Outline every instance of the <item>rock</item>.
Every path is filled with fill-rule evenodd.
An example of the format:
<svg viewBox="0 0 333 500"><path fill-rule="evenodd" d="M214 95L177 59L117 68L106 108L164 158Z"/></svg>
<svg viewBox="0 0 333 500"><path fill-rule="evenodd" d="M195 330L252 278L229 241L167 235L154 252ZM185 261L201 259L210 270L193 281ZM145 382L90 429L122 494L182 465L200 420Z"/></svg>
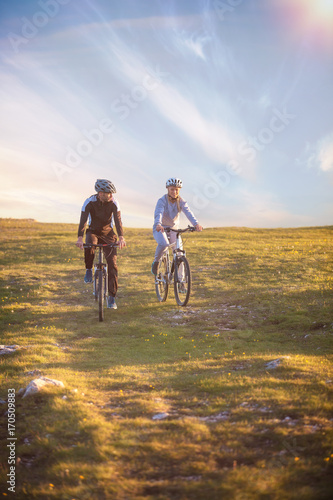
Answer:
<svg viewBox="0 0 333 500"><path fill-rule="evenodd" d="M41 374L40 370L36 370L38 369L31 371L25 373L24 375L29 376L41 376Z"/></svg>
<svg viewBox="0 0 333 500"><path fill-rule="evenodd" d="M9 354L16 352L16 350L20 349L21 347L17 345L6 346L4 345L0 345L0 355Z"/></svg>
<svg viewBox="0 0 333 500"><path fill-rule="evenodd" d="M278 367L281 364L281 360L279 359L275 359L277 360L273 360L267 363L265 366L267 369L274 369Z"/></svg>
<svg viewBox="0 0 333 500"><path fill-rule="evenodd" d="M290 356L283 356L283 357L273 360L267 363L266 363L265 367L268 369L274 369L278 367L283 361L283 359L290 359Z"/></svg>
<svg viewBox="0 0 333 500"><path fill-rule="evenodd" d="M156 414L151 418L154 420L161 420L166 418L170 416L169 415L168 413L158 413L160 414Z"/></svg>
<svg viewBox="0 0 333 500"><path fill-rule="evenodd" d="M225 420L229 418L229 414L226 410L225 412L222 412L216 415L209 416L205 417L200 417L200 420L203 421L213 423L223 420Z"/></svg>
<svg viewBox="0 0 333 500"><path fill-rule="evenodd" d="M35 379L30 382L26 388L22 398L35 394L43 390L47 385L51 385L64 388L64 386L63 382L56 380L51 379L44 377L40 377L42 378Z"/></svg>

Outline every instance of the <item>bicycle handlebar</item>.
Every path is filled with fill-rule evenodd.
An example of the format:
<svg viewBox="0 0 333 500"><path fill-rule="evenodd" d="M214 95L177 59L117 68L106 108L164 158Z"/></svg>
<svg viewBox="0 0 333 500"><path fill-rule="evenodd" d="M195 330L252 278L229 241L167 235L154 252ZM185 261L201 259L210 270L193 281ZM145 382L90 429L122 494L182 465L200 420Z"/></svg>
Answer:
<svg viewBox="0 0 333 500"><path fill-rule="evenodd" d="M183 233L188 231L192 232L196 230L195 227L191 226L189 226L185 229L175 229L168 227L164 228L166 232L172 231L178 233Z"/></svg>
<svg viewBox="0 0 333 500"><path fill-rule="evenodd" d="M94 247L97 248L114 247L118 247L119 245L119 243L112 243L110 244L83 244L83 247L86 248L90 248Z"/></svg>

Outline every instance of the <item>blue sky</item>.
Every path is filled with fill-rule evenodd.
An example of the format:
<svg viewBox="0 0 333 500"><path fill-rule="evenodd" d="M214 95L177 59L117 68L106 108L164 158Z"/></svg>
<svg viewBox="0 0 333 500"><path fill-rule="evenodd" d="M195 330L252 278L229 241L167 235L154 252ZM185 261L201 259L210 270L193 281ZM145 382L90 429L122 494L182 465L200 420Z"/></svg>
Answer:
<svg viewBox="0 0 333 500"><path fill-rule="evenodd" d="M203 226L294 227L332 224L333 202L333 0L106 0L14 0L0 3L0 160L1 170L0 217L32 217L42 222L78 222L82 202L93 193L96 178L108 178L116 185L124 224L128 227L151 227L156 200L165 192L165 179L175 176L184 180L182 194Z"/></svg>

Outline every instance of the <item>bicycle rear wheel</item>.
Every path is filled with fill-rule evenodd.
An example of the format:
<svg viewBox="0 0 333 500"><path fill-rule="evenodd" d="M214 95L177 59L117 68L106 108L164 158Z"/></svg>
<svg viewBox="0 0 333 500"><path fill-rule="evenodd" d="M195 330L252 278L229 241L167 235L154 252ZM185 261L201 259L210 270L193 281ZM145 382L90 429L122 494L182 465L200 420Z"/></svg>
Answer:
<svg viewBox="0 0 333 500"><path fill-rule="evenodd" d="M165 254L159 262L157 273L155 280L155 288L157 297L160 302L166 301L168 294L169 283L168 280L168 258Z"/></svg>
<svg viewBox="0 0 333 500"><path fill-rule="evenodd" d="M185 256L180 256L182 257L177 257L176 262L174 274L174 290L176 301L179 306L185 306L188 302L190 297L191 289L191 274L190 267L188 261Z"/></svg>

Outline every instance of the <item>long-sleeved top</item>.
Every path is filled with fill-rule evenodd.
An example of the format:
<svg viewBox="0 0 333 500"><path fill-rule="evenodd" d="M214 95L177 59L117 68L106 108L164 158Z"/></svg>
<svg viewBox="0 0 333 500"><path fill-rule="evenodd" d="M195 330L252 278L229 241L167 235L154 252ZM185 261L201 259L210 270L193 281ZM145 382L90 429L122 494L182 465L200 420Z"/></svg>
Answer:
<svg viewBox="0 0 333 500"><path fill-rule="evenodd" d="M198 222L194 215L188 206L187 202L181 198L179 198L179 210L177 202L171 203L168 198L167 194L160 198L157 202L154 215L154 223L153 228L154 230L159 223L164 227L171 227L178 226L180 217L180 212L183 212L194 227Z"/></svg>
<svg viewBox="0 0 333 500"><path fill-rule="evenodd" d="M100 234L103 232L107 232L111 230L115 224L118 236L123 236L123 232L119 202L113 197L110 201L104 202L100 201L96 193L87 199L86 199L82 207L82 208L78 231L78 237L83 236L88 221L89 227L89 231L95 233Z"/></svg>

